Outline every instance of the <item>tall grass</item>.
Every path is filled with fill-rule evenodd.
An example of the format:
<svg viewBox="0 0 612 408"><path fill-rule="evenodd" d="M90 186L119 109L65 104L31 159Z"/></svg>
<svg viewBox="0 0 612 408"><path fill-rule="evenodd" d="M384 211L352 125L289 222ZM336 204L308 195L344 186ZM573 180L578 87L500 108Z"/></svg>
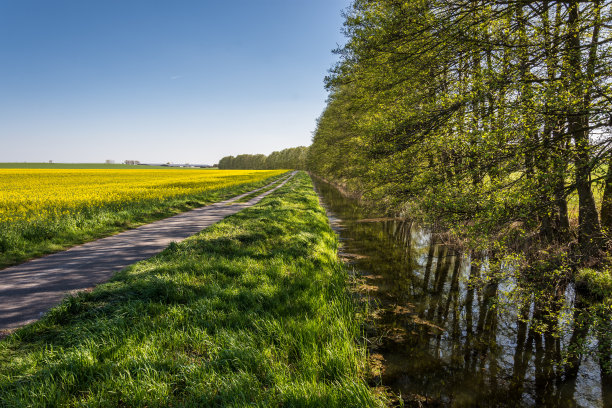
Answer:
<svg viewBox="0 0 612 408"><path fill-rule="evenodd" d="M0 342L0 406L177 407L195 406L322 407L370 407L383 405L364 381L366 350L356 342L360 332L360 323L346 288L347 274L336 256L337 238L330 228L307 176L302 173L257 205L228 218L180 244L173 244L158 256L130 267L93 291L69 298L36 323L17 332Z"/></svg>

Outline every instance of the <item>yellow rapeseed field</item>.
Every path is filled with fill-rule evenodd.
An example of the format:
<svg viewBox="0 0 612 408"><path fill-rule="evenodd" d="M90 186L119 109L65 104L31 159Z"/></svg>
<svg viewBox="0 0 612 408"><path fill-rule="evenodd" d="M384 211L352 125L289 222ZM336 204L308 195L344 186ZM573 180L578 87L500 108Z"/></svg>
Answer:
<svg viewBox="0 0 612 408"><path fill-rule="evenodd" d="M146 169L0 169L0 223L51 219L65 215L75 215L84 210L110 206L119 208L123 204L140 201L161 200L171 197L196 194L203 191L258 181L280 174L283 170L212 170Z"/></svg>

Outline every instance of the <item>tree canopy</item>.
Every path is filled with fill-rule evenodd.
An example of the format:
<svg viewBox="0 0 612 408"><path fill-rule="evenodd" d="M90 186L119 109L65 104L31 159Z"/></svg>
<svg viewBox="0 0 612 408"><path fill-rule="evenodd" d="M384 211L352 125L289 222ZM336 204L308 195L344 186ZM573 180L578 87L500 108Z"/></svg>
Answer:
<svg viewBox="0 0 612 408"><path fill-rule="evenodd" d="M273 152L267 156L263 154L243 154L236 156L228 156L224 157L219 161L218 168L221 169L295 169L302 170L306 168L306 159L308 148L300 145L299 147L289 148Z"/></svg>
<svg viewBox="0 0 612 408"><path fill-rule="evenodd" d="M605 244L607 231L612 227L612 188L604 187L612 178L610 132L612 109L611 74L612 9L610 1L539 1L493 2L466 0L439 1L355 0L345 14L346 45L336 51L341 58L326 80L330 95L327 107L319 119L307 160L309 168L318 175L344 183L375 201L448 226L462 236L499 243L530 240L545 245L572 241L575 233L583 261L599 254Z"/></svg>

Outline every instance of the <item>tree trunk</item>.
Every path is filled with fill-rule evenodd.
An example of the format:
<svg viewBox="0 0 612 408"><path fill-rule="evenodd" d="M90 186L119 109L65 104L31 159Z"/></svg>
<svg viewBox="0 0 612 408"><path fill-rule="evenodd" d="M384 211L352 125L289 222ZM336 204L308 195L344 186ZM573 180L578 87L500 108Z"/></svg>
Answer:
<svg viewBox="0 0 612 408"><path fill-rule="evenodd" d="M608 233L612 232L612 156L608 161L608 168L605 180L605 187L601 207L601 225L604 231Z"/></svg>
<svg viewBox="0 0 612 408"><path fill-rule="evenodd" d="M570 5L568 16L568 67L571 87L577 103L568 111L568 130L574 139L575 147L575 180L579 201L579 219L578 240L583 256L587 258L598 256L603 242L595 201L591 190L590 179L590 147L588 126L589 122L588 105L585 105L585 97L588 92L585 88L584 82L585 76L582 71L579 26L579 6L578 1L572 1Z"/></svg>

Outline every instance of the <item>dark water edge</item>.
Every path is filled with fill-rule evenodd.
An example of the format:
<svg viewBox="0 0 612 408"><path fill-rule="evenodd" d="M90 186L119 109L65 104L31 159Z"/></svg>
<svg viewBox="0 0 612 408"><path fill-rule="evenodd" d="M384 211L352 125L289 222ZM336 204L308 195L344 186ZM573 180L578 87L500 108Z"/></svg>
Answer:
<svg viewBox="0 0 612 408"><path fill-rule="evenodd" d="M588 326L575 324L582 315L573 287L567 286L558 296L559 306L554 319L544 312L549 309L536 301L517 302L514 282L510 279L488 279L486 262L471 262L471 256L438 243L428 230L405 219L381 218L367 212L356 200L345 197L332 186L314 178L315 189L341 242L340 256L346 259L355 276L360 296L369 303L370 319L367 333L371 363L378 367L379 374L375 381L400 397L406 406L493 407L612 407L612 386L599 358L598 337Z"/></svg>

